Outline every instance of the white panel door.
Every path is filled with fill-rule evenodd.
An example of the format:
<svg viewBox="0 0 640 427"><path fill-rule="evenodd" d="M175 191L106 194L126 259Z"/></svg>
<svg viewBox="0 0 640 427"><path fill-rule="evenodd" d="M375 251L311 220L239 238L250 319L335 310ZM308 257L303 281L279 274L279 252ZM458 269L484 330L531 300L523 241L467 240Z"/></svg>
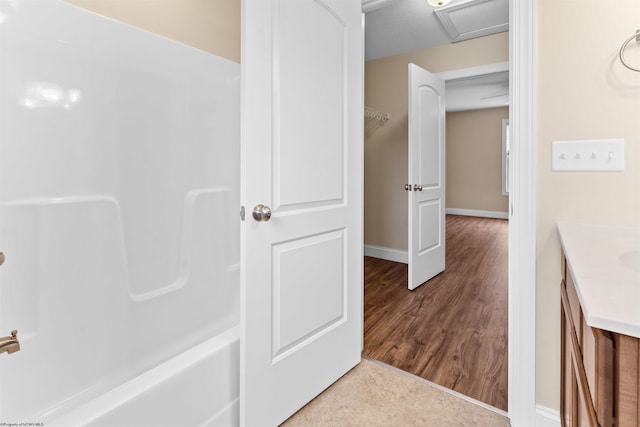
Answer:
<svg viewBox="0 0 640 427"><path fill-rule="evenodd" d="M408 177L411 187L408 193L409 207L409 235L408 239L409 265L408 288L414 289L445 270L445 86L444 81L414 64L409 64L409 108L409 144Z"/></svg>
<svg viewBox="0 0 640 427"><path fill-rule="evenodd" d="M362 18L359 0L244 0L242 40L242 201L246 209L246 219L242 224L242 267L241 424L248 426L275 426L282 422L359 362L362 337L362 282L363 88ZM257 204L270 207L270 219L265 208L256 220L252 214Z"/></svg>

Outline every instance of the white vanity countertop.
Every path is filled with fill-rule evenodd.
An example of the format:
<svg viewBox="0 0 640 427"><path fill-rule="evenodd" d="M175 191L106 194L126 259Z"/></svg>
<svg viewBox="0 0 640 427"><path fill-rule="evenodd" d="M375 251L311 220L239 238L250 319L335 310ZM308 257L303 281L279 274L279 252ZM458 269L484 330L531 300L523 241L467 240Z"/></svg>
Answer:
<svg viewBox="0 0 640 427"><path fill-rule="evenodd" d="M567 266L576 284L576 290L580 301L587 325L597 328L640 338L640 227L632 227L593 225L560 222L558 226L561 243L567 259Z"/></svg>

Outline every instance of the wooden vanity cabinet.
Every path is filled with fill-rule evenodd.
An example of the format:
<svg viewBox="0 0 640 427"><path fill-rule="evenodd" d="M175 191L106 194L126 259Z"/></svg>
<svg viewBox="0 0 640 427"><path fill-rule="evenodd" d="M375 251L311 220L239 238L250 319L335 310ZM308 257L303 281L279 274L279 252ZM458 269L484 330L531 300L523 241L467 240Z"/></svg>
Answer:
<svg viewBox="0 0 640 427"><path fill-rule="evenodd" d="M640 427L640 339L621 334L590 327L586 324L577 294L574 281L566 266L566 260L563 255L562 264L563 279L561 285L561 420L562 426L610 427Z"/></svg>
<svg viewBox="0 0 640 427"><path fill-rule="evenodd" d="M621 334L614 334L614 344L616 351L615 363L614 394L614 412L616 415L616 425L621 427L628 426L640 426L640 339Z"/></svg>

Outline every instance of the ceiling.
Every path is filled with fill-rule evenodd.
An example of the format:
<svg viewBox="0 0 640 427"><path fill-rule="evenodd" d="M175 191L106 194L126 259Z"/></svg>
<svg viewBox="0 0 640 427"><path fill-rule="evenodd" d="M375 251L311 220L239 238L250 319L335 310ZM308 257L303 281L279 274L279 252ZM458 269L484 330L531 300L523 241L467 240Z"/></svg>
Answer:
<svg viewBox="0 0 640 427"><path fill-rule="evenodd" d="M453 0L445 6L435 8L424 0L362 0L363 8L365 12L365 59L370 60L415 51L504 31L508 31L508 0ZM508 71L491 69L488 73L475 76L466 76L447 81L447 111L459 111L508 105Z"/></svg>

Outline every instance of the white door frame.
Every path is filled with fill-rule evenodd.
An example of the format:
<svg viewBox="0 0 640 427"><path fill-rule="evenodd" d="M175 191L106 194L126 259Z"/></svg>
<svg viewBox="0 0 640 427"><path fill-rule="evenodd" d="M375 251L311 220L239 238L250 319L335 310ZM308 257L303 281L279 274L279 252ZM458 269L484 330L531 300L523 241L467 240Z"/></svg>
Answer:
<svg viewBox="0 0 640 427"><path fill-rule="evenodd" d="M510 125L513 144L510 158L512 167L510 179L511 189L509 203L510 214L509 219L509 333L508 413L513 426L536 426L535 370L536 362L535 354L536 268L536 109L535 75L536 55L536 0L510 0L509 64L510 74ZM436 74L445 80L505 70L505 63L499 63Z"/></svg>
<svg viewBox="0 0 640 427"><path fill-rule="evenodd" d="M509 0L509 41L510 101L509 112L512 144L510 156L511 164L509 211L509 303L508 407L508 413L512 425L516 427L536 426L536 339L535 335L536 293L536 164L537 152L536 113L537 103L535 78L536 56L536 33L537 13L536 0ZM403 254L392 254L397 262L406 262ZM385 247L383 258L390 259ZM373 251L382 249L373 247Z"/></svg>
<svg viewBox="0 0 640 427"><path fill-rule="evenodd" d="M536 420L536 356L535 334L536 288L536 123L536 86L535 82L536 50L536 0L509 0L509 18L510 24L509 41L510 85L510 124L512 135L511 160L512 164L510 180L511 186L510 198L509 245L509 386L508 398L509 416L513 426L536 426Z"/></svg>

